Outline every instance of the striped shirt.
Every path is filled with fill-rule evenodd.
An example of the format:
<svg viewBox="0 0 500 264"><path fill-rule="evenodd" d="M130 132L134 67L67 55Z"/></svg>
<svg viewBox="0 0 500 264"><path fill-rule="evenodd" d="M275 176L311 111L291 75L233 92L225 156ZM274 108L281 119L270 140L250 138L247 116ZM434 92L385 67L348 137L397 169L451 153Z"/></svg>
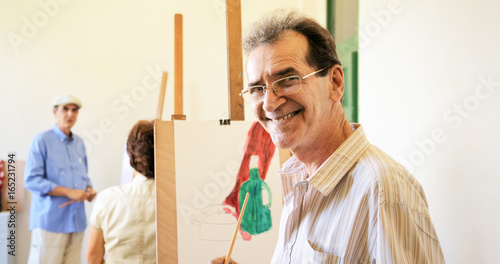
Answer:
<svg viewBox="0 0 500 264"><path fill-rule="evenodd" d="M284 204L280 226L279 237L272 261L273 264L294 263L300 264L315 263L419 263L428 263L437 264L445 262L439 241L431 220L425 195L421 186L413 176L399 164L382 151L368 142L361 125L352 123L353 133L317 170L313 175L309 176L304 164L297 160L294 156L287 161L280 172L284 199Z"/></svg>

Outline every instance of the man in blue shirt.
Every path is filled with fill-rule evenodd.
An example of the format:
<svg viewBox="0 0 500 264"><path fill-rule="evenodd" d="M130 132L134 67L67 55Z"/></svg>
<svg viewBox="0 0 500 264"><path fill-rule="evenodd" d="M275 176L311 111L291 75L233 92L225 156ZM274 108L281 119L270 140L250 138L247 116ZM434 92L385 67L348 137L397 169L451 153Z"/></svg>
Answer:
<svg viewBox="0 0 500 264"><path fill-rule="evenodd" d="M77 98L70 95L62 95L53 100L53 112L57 123L49 130L37 135L32 142L25 169L25 186L32 193L29 228L32 233L30 252L28 263L69 263L73 264L81 262L81 250L83 235L87 225L84 204L84 200L92 201L96 194L87 175L87 158L83 140L70 131L77 119L79 110L83 103Z"/></svg>

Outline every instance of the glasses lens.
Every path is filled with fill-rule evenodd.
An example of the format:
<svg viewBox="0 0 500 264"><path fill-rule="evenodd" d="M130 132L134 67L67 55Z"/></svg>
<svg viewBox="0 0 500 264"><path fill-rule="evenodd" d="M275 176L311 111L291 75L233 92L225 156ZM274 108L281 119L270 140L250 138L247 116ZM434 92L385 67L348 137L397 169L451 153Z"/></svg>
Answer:
<svg viewBox="0 0 500 264"><path fill-rule="evenodd" d="M241 94L241 95L246 103L251 103L251 97L248 91L245 91L245 92Z"/></svg>
<svg viewBox="0 0 500 264"><path fill-rule="evenodd" d="M296 92L301 89L301 78L298 76L291 76L280 79L273 83L273 86L276 90L278 95L283 95L290 94Z"/></svg>
<svg viewBox="0 0 500 264"><path fill-rule="evenodd" d="M244 100L249 103L253 103L262 100L263 97L265 93L265 87L261 86L251 86L253 87L249 87L247 90L243 95Z"/></svg>

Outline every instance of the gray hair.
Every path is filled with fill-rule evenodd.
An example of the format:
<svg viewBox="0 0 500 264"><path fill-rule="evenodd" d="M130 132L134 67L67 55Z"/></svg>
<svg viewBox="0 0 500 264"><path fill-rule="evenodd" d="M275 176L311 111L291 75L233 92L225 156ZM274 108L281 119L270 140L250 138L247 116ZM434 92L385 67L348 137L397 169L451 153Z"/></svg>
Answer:
<svg viewBox="0 0 500 264"><path fill-rule="evenodd" d="M305 36L308 42L308 53L305 58L309 64L317 69L328 68L341 63L337 56L335 43L330 33L315 20L302 15L295 11L288 11L280 9L264 15L261 20L253 23L248 29L242 44L246 57L257 47L264 44L272 44L279 40L281 35L288 30L292 30ZM323 76L328 72L324 71L317 74Z"/></svg>

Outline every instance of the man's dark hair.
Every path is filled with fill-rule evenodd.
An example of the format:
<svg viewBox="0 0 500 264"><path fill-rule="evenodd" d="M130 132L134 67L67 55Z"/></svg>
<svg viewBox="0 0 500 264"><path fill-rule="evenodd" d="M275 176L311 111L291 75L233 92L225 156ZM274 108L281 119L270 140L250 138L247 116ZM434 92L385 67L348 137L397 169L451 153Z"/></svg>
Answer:
<svg viewBox="0 0 500 264"><path fill-rule="evenodd" d="M305 36L308 42L308 53L305 58L309 64L317 69L328 68L336 64L341 65L336 52L336 45L330 33L315 20L304 16L294 11L288 12L284 10L277 10L267 14L261 20L254 23L250 26L242 44L246 55L248 56L252 50L261 45L266 44L272 44L279 40L282 34L289 30L295 31ZM324 71L317 74L324 77L328 71Z"/></svg>

